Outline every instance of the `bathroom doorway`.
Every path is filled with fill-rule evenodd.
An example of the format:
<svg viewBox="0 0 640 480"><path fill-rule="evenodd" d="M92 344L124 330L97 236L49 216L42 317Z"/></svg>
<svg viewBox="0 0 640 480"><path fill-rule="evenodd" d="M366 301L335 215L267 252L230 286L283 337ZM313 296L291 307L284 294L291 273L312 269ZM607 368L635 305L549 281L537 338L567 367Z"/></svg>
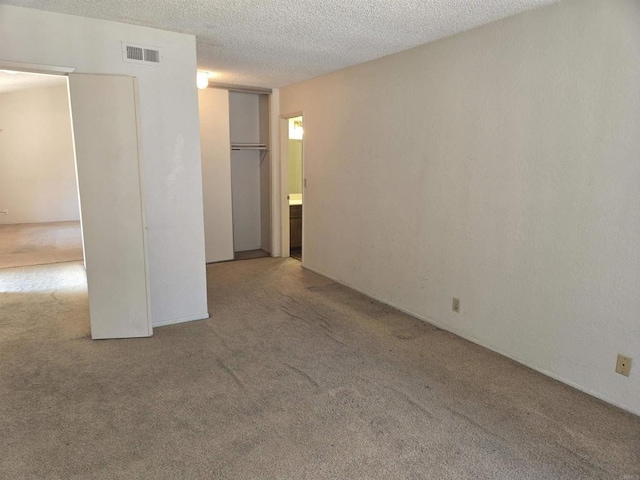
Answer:
<svg viewBox="0 0 640 480"><path fill-rule="evenodd" d="M288 187L287 196L289 207L289 234L290 256L302 262L303 246L302 226L303 222L303 116L288 118Z"/></svg>

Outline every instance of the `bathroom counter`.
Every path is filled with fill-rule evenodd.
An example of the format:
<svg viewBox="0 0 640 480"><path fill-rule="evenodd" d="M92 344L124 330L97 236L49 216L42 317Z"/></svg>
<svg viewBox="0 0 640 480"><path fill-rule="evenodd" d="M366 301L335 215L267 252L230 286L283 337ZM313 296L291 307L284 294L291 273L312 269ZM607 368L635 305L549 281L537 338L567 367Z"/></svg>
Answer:
<svg viewBox="0 0 640 480"><path fill-rule="evenodd" d="M290 194L288 195L289 201L289 206L300 205L302 205L302 194L300 193L298 194Z"/></svg>

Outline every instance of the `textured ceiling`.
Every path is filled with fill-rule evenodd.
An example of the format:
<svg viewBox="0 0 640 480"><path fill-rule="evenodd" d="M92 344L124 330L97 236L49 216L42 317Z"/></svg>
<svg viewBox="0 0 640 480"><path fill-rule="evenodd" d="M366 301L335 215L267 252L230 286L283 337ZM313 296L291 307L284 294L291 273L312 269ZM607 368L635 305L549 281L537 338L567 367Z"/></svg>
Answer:
<svg viewBox="0 0 640 480"><path fill-rule="evenodd" d="M33 74L29 73L21 73L11 74L4 71L0 70L0 93L4 93L34 88L51 87L66 84L66 77L62 76Z"/></svg>
<svg viewBox="0 0 640 480"><path fill-rule="evenodd" d="M413 47L556 1L552 0L0 0L0 3L123 22L197 35L199 68L218 72L217 82L266 87L278 87L304 80Z"/></svg>

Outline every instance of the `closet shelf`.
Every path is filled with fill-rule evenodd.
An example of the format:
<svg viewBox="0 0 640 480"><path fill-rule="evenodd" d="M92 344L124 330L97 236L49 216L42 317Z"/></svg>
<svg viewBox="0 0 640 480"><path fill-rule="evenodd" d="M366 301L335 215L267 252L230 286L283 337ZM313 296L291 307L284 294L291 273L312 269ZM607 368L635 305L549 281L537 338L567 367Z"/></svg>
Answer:
<svg viewBox="0 0 640 480"><path fill-rule="evenodd" d="M266 151L267 149L266 144L260 143L232 143L231 146L231 150L237 151L238 150L257 150Z"/></svg>

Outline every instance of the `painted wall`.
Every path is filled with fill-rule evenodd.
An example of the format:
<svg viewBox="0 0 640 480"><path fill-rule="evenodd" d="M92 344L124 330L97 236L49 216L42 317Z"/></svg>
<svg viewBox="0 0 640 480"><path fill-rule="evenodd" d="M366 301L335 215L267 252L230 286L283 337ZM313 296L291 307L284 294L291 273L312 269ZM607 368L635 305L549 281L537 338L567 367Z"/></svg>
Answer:
<svg viewBox="0 0 640 480"><path fill-rule="evenodd" d="M79 220L79 209L72 134L67 86L64 78L59 87L35 88L0 94L0 210L9 210L8 214L0 216L0 224L35 223Z"/></svg>
<svg viewBox="0 0 640 480"><path fill-rule="evenodd" d="M141 110L142 150L147 208L149 261L152 317L155 326L206 317L207 311L201 164L197 96L195 84L196 64L195 37L131 25L0 5L0 62L4 61L73 67L80 73L118 74L136 76L139 81ZM158 47L161 51L161 64L152 66L127 63L122 60L122 41Z"/></svg>
<svg viewBox="0 0 640 480"><path fill-rule="evenodd" d="M303 141L301 140L289 139L288 144L288 194L302 194L302 155Z"/></svg>
<svg viewBox="0 0 640 480"><path fill-rule="evenodd" d="M640 3L633 0L568 0L402 53L281 89L281 113L303 111L305 124L305 263L308 267L633 412L640 413L640 209L638 203L640 169ZM614 373L617 352L637 359L629 379ZM461 298L461 313L451 312L453 296Z"/></svg>
<svg viewBox="0 0 640 480"><path fill-rule="evenodd" d="M288 118L288 194L302 194L303 174L302 161L303 163L303 138L302 117Z"/></svg>
<svg viewBox="0 0 640 480"><path fill-rule="evenodd" d="M279 126L282 120L280 117L280 93L279 89L273 89L271 94L268 99L269 107L269 130L268 134L269 142L269 155L271 164L270 187L271 194L270 205L270 215L271 213L270 226L271 247L269 250L272 256L281 256L283 247L282 230L289 227L286 221L283 228L282 219L284 218L285 202L286 195L283 195L282 188L282 169L280 168L281 144L281 132Z"/></svg>
<svg viewBox="0 0 640 480"><path fill-rule="evenodd" d="M204 210L206 261L211 262L230 260L234 259L232 211L231 178L231 162L229 120L229 94L227 90L209 88L199 91L199 106L202 158Z"/></svg>
<svg viewBox="0 0 640 480"><path fill-rule="evenodd" d="M270 102L270 96L262 93L259 97L259 131L260 142L266 145L267 151L262 153L260 161L260 190L261 212L261 249L267 252L271 253L272 247L271 223L272 219L272 210L271 206L272 196L271 179L272 171L272 152L270 134L270 117L271 113Z"/></svg>
<svg viewBox="0 0 640 480"><path fill-rule="evenodd" d="M247 151L231 151L231 174L233 209L233 233L235 251L243 251L260 249L262 244L261 223L261 171L260 166L261 152L256 150ZM260 128L259 95L250 93L229 92L230 128L231 143L258 143L260 139Z"/></svg>

